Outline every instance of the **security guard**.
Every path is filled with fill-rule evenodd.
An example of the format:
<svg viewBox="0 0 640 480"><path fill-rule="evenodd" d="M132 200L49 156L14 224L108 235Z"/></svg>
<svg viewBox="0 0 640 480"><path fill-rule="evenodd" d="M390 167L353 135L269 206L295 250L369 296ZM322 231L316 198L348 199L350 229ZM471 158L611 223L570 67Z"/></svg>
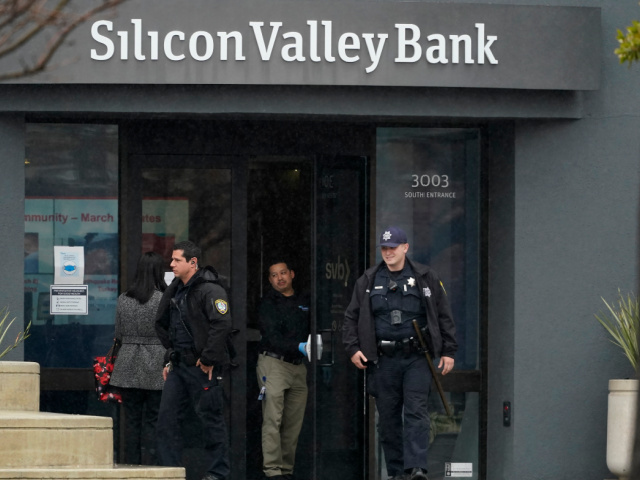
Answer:
<svg viewBox="0 0 640 480"><path fill-rule="evenodd" d="M343 343L352 362L358 369L367 369L367 387L370 394L375 397L379 416L379 432L389 477L393 480L427 480L427 452L429 444L429 417L427 406L432 377L426 358L417 340L413 320L418 322L431 354L441 358L438 366L444 375L452 370L457 349L454 324L445 291L437 275L430 267L413 262L406 256L409 246L405 232L397 227L390 227L381 233L380 244L383 262L369 269L357 280L351 300L346 312L343 328Z"/></svg>
<svg viewBox="0 0 640 480"><path fill-rule="evenodd" d="M190 404L202 422L203 446L208 468L203 480L226 480L230 472L228 448L228 438L223 409L222 375L230 363L227 340L231 327L231 319L226 291L220 283L220 278L213 267L207 266L200 268L198 261L201 257L201 250L193 242L185 241L174 245L171 266L175 278L161 297L156 318L156 333L167 350L163 375L165 381L157 423L158 449L158 458L162 466L180 466L182 453L181 422L185 415L184 408Z"/></svg>

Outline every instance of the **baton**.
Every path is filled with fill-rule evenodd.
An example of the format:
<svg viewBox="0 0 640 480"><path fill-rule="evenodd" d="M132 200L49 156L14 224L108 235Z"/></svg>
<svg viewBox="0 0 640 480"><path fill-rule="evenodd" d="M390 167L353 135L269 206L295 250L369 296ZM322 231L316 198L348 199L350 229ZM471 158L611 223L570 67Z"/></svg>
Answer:
<svg viewBox="0 0 640 480"><path fill-rule="evenodd" d="M451 417L452 413L449 405L445 398L444 393L431 358L429 354L424 340L420 328L416 319L415 318L412 322L422 349L423 348L432 376L445 409L447 415Z"/></svg>

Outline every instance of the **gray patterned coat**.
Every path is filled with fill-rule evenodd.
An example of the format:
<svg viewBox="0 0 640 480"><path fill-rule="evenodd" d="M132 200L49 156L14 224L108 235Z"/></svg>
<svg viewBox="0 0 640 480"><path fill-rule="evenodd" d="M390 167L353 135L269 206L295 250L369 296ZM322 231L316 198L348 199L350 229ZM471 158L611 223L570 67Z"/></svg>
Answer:
<svg viewBox="0 0 640 480"><path fill-rule="evenodd" d="M156 335L154 321L157 309L162 295L161 291L155 291L148 303L142 304L134 299L123 294L119 296L116 310L115 337L121 340L122 344L116 359L110 383L114 386L152 390L162 390L164 382L162 376L165 349Z"/></svg>

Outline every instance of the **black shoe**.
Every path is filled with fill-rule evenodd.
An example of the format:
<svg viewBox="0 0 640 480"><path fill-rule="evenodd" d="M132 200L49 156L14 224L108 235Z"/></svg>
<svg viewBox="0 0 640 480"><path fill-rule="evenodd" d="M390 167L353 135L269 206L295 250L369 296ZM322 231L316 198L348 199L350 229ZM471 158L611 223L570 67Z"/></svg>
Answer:
<svg viewBox="0 0 640 480"><path fill-rule="evenodd" d="M388 480L408 480L408 475L406 474L400 474L389 478Z"/></svg>
<svg viewBox="0 0 640 480"><path fill-rule="evenodd" d="M423 468L417 467L413 469L412 469L410 474L408 478L411 480L429 480L429 477L427 477L427 471Z"/></svg>
<svg viewBox="0 0 640 480"><path fill-rule="evenodd" d="M410 480L428 480L427 474L426 470L423 469L419 467L415 467L417 468L413 468L409 476Z"/></svg>

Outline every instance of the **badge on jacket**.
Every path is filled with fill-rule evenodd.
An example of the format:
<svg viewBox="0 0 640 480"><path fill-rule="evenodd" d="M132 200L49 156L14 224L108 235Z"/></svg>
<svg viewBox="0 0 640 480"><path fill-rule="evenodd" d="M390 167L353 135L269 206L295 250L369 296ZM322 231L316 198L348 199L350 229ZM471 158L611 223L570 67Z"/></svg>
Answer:
<svg viewBox="0 0 640 480"><path fill-rule="evenodd" d="M227 313L228 309L228 305L226 301L221 299L217 299L215 302L215 306L218 312L223 315Z"/></svg>

